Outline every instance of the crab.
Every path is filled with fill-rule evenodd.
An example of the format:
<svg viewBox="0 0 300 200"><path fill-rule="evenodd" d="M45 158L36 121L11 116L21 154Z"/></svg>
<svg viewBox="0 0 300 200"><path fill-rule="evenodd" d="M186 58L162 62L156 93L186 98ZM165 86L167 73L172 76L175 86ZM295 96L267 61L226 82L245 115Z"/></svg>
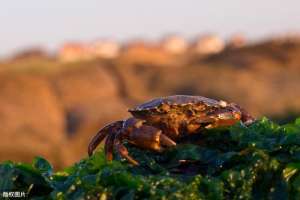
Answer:
<svg viewBox="0 0 300 200"><path fill-rule="evenodd" d="M114 122L101 129L92 139L88 147L88 153L90 157L98 145L107 137L105 142L104 149L107 161L113 160L113 152L117 151L119 155L134 165L139 165L139 162L132 158L123 143L125 140L137 147L158 152L162 152L167 148L173 147L184 137L195 134L199 134L203 130L226 126L230 126L240 121L247 126L256 120L246 111L235 103L228 103L222 100L216 100L200 96L175 95L154 99L129 110L133 117L127 119Z"/></svg>

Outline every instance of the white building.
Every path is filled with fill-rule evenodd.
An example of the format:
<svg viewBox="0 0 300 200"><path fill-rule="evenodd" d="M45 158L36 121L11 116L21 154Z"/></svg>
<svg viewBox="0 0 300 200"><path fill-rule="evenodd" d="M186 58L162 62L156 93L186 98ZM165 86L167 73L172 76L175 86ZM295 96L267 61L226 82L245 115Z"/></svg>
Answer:
<svg viewBox="0 0 300 200"><path fill-rule="evenodd" d="M219 37L214 35L205 35L207 36L198 37L200 38L196 40L193 47L194 51L198 54L204 55L215 54L220 53L225 48L225 44L223 40Z"/></svg>
<svg viewBox="0 0 300 200"><path fill-rule="evenodd" d="M62 48L59 50L58 55L59 60L60 60L63 62L74 62L79 61L88 60L92 59L92 56L90 54L89 48L87 45L79 43L65 43Z"/></svg>
<svg viewBox="0 0 300 200"><path fill-rule="evenodd" d="M94 42L90 44L90 50L92 55L96 57L105 58L109 59L117 57L119 55L121 47L120 47L119 43L116 42L111 40L100 40L95 42Z"/></svg>
<svg viewBox="0 0 300 200"><path fill-rule="evenodd" d="M188 48L188 44L186 40L183 38L179 36L174 35L172 36L166 37L161 43L162 48L169 53L174 54L180 54L184 53L187 49Z"/></svg>

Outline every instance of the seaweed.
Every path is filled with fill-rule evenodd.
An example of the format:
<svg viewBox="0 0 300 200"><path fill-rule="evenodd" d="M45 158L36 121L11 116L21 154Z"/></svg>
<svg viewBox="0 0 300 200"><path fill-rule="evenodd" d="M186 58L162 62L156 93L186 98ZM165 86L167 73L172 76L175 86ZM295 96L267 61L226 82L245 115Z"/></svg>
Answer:
<svg viewBox="0 0 300 200"><path fill-rule="evenodd" d="M115 154L116 160L107 163L102 148L92 156L83 159L74 165L56 173L46 159L38 157L30 164L22 163L16 163L9 161L0 164L0 196L3 192L14 191L22 191L26 193L26 198L35 199L152 199L278 199L300 199L300 117L293 123L282 125L278 125L264 117L248 127L241 124L237 124L231 127L206 131L162 153L158 153L142 150L125 143L132 156L141 162L139 166L133 166Z"/></svg>

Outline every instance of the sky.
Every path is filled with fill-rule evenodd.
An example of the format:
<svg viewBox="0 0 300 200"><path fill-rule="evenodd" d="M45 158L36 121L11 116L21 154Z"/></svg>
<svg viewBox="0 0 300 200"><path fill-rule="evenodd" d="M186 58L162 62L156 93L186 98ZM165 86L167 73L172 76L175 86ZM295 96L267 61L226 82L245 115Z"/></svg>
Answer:
<svg viewBox="0 0 300 200"><path fill-rule="evenodd" d="M0 0L0 56L8 55L22 49L30 47L39 46L53 51L67 41L90 41L103 38L115 39L122 42L131 39L139 38L152 39L159 39L165 35L176 33L190 39L200 34L209 33L214 33L226 38L235 33L244 33L249 39L258 39L273 35L300 30L300 0L247 0L225 0L227 1L213 0L206 1L198 0L95 0L28 0L24 1L20 0Z"/></svg>

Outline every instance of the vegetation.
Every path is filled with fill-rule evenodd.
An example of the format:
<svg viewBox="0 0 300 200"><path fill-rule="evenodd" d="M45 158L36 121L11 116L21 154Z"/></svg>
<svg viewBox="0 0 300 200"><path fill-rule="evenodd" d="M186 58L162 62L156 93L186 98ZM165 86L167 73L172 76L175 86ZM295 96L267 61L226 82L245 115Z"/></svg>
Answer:
<svg viewBox="0 0 300 200"><path fill-rule="evenodd" d="M22 163L5 162L0 165L0 192L7 191L25 191L29 199L159 199L296 199L300 199L300 117L294 123L280 126L264 118L247 127L240 124L224 129L206 131L199 136L195 136L192 140L197 142L192 144L188 141L179 145L175 148L160 154L137 149L127 144L132 156L140 161L140 166L133 167L116 155L116 161L107 163L101 150L91 157L83 159L74 165L62 171L54 172L50 164L44 158L36 158L31 165Z"/></svg>

